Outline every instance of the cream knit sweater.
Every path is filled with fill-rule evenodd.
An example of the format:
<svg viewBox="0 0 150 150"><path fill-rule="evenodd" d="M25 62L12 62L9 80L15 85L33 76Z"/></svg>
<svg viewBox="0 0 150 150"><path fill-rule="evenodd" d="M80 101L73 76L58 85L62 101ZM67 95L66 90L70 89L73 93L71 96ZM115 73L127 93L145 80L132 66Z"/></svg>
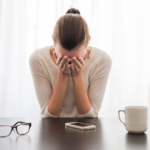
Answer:
<svg viewBox="0 0 150 150"><path fill-rule="evenodd" d="M83 115L79 115L76 108L75 101L74 93L73 89L73 85L71 75L69 79L68 84L66 95L63 107L60 116L60 118L75 117L98 117L98 114L100 110L105 92L106 87L111 67L112 63L112 60L110 56L104 51L93 46L89 55L89 58L87 58L85 64L82 69L83 76L84 78L84 82L86 89L88 97L91 103L91 107L90 111ZM41 110L40 114L42 118L51 117L58 118L50 113L47 108L47 105L53 93L56 83L59 71L59 67L54 63L51 57L49 52L50 46L45 47L34 50L31 54L29 58L29 64L31 72L35 90L36 96L40 106Z"/></svg>

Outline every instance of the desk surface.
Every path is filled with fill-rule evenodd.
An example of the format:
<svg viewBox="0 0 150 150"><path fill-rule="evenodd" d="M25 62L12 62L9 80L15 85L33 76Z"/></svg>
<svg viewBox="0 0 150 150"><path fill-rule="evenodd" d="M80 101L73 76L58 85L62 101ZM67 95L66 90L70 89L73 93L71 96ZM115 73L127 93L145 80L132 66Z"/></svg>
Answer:
<svg viewBox="0 0 150 150"><path fill-rule="evenodd" d="M122 123L116 118L106 119L108 118L38 118L0 118L0 125L12 125L18 121L31 122L32 126L29 133L21 136L17 134L16 130L12 131L10 136L4 138L0 138L0 149L3 150L146 150L150 149L150 142L149 135L150 137L149 124L150 124L148 121L148 129L143 134L139 135L132 134L127 131ZM65 127L65 122L81 122L96 125L96 130L90 130L84 131L67 127Z"/></svg>

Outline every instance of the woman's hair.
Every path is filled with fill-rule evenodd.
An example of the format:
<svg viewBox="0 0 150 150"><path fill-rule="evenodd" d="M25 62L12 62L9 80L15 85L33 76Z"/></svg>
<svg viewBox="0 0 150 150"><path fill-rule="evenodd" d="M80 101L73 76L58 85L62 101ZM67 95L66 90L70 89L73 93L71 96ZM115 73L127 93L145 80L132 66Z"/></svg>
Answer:
<svg viewBox="0 0 150 150"><path fill-rule="evenodd" d="M85 47L86 48L88 44L89 36L89 31L88 26L86 22L82 16L81 17L80 12L79 10L74 8L70 8L66 13L66 14L59 18L57 21L53 31L53 36L52 36L54 44L55 46L57 42L59 44L63 47L63 48L69 51L71 51L73 49L78 47L79 46L84 45Z"/></svg>

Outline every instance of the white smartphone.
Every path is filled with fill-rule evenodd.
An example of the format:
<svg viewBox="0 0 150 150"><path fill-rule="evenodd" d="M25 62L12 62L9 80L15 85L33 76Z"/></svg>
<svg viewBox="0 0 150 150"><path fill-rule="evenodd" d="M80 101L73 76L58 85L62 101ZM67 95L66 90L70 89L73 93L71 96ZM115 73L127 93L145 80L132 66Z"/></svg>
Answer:
<svg viewBox="0 0 150 150"><path fill-rule="evenodd" d="M85 130L95 129L97 127L94 125L88 124L80 122L68 122L70 123L65 123L66 128L67 127L70 127L78 129Z"/></svg>

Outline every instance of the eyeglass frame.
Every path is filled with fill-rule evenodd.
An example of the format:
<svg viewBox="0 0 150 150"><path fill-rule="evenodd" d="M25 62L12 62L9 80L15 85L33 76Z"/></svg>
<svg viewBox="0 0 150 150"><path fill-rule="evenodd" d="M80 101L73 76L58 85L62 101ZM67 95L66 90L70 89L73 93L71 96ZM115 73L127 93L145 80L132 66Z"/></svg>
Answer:
<svg viewBox="0 0 150 150"><path fill-rule="evenodd" d="M0 139L2 137L6 137L10 135L11 134L13 129L16 128L16 131L18 135L24 135L28 133L29 133L31 127L31 123L24 122L20 121L16 122L13 126L7 125L0 125L0 127L5 126L11 127L11 130L9 135L5 136L0 136ZM17 127L21 125L28 125L29 127L29 129L27 133L23 134L19 134L18 131ZM19 123L22 123L18 125L17 124ZM17 126L16 126L16 125L17 125Z"/></svg>

